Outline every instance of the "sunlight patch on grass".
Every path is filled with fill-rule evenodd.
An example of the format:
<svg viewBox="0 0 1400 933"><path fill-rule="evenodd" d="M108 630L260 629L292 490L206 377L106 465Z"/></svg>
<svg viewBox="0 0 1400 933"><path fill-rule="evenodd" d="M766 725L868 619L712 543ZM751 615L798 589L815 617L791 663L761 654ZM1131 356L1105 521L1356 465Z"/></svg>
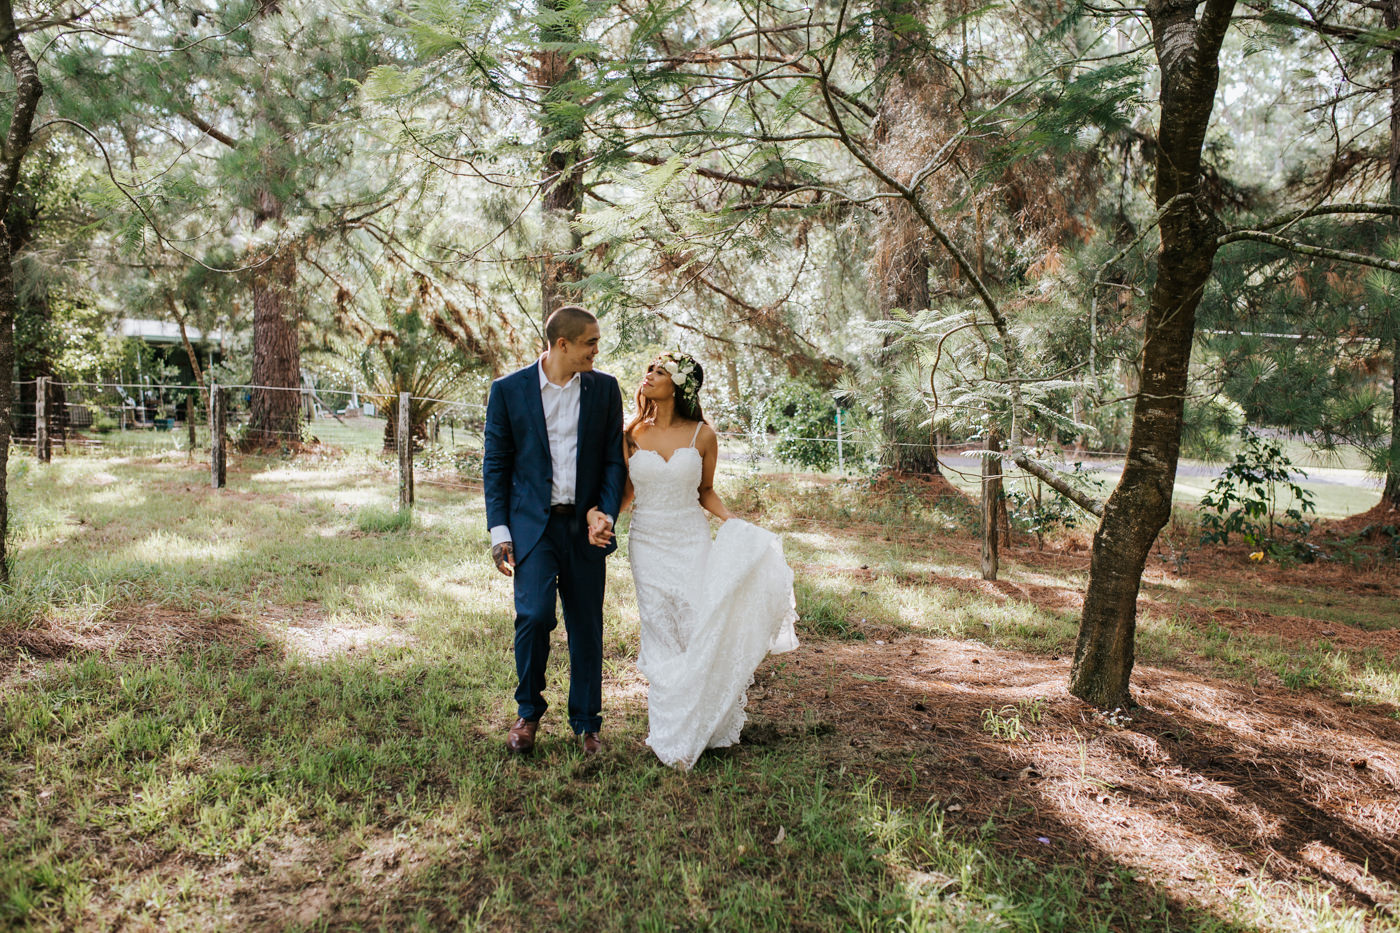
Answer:
<svg viewBox="0 0 1400 933"><path fill-rule="evenodd" d="M1355 682L1360 688L1356 693L1369 700L1389 703L1400 707L1400 671L1393 664L1388 666L1378 661L1369 661L1355 677Z"/></svg>
<svg viewBox="0 0 1400 933"><path fill-rule="evenodd" d="M363 475L363 470L336 462L331 462L316 468L302 466L272 466L252 474L248 477L249 481L258 484L277 484L281 486L306 487L324 486L329 483L341 483Z"/></svg>
<svg viewBox="0 0 1400 933"><path fill-rule="evenodd" d="M126 553L132 559L167 565L196 563L205 564L210 562L231 560L238 552L239 548L236 541L204 541L165 531L157 531L130 545Z"/></svg>
<svg viewBox="0 0 1400 933"><path fill-rule="evenodd" d="M300 496L308 500L327 503L338 506L353 508L374 507L382 507L397 503L397 491L386 489L383 484L367 480L358 484L338 486L325 489L306 489L299 492Z"/></svg>
<svg viewBox="0 0 1400 933"><path fill-rule="evenodd" d="M139 507L147 504L148 498L144 493L134 486L120 485L105 488L88 493L85 498L88 505L94 506L113 505L118 505L130 507Z"/></svg>

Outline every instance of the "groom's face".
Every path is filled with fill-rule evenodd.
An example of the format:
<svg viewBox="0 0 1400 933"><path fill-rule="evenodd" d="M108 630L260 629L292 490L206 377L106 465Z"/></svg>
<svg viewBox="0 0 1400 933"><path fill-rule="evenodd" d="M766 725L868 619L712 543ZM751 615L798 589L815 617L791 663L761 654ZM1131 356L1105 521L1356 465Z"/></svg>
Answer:
<svg viewBox="0 0 1400 933"><path fill-rule="evenodd" d="M564 361L571 372L585 372L592 371L595 357L598 353L601 333L598 324L590 324L576 340L562 338L556 345L562 354Z"/></svg>

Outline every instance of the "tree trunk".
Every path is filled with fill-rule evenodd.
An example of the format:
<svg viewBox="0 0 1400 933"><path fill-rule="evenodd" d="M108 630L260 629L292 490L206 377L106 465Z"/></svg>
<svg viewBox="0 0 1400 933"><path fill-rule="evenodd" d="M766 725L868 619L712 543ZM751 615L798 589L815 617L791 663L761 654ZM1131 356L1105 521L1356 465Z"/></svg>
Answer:
<svg viewBox="0 0 1400 933"><path fill-rule="evenodd" d="M1392 510L1400 510L1400 319L1400 309L1392 308L1391 332L1392 414L1389 455L1382 499ZM1388 160L1389 178L1389 199L1392 204L1400 204L1400 50L1393 50L1391 56L1390 83L1391 90L1389 156ZM1400 0L1389 0L1383 11L1384 27L1392 33L1400 29Z"/></svg>
<svg viewBox="0 0 1400 933"><path fill-rule="evenodd" d="M167 293L166 297L167 307L178 326L182 343L190 363L194 380L199 392L201 405L207 412L210 402L207 387L205 386L204 375L198 356L188 336L185 317L178 309L173 296Z"/></svg>
<svg viewBox="0 0 1400 933"><path fill-rule="evenodd" d="M887 381L880 393L883 450L882 463L888 469L902 472L932 474L940 473L932 433L926 433L897 416L897 389ZM901 245L900 252L885 270L887 277L880 284L880 310L882 319L889 320L896 309L916 313L928 308L929 294L928 282L929 266L927 248L921 236ZM892 338L882 337L881 365L889 377L897 368L897 361L889 348ZM890 202L889 210L909 212L905 204Z"/></svg>
<svg viewBox="0 0 1400 933"><path fill-rule="evenodd" d="M295 444L301 439L300 405L301 380L296 305L297 260L294 254L284 249L261 258L267 259L253 270L251 287L254 308L252 381L253 386L249 426L243 441L244 448L252 449ZM280 221L284 212L284 204L275 191L276 186L265 179L252 193L253 228L258 229L266 223ZM258 17L263 18L281 14L280 0L258 0ZM276 119L265 113L262 119L284 138L289 138L283 127L276 126Z"/></svg>
<svg viewBox="0 0 1400 933"><path fill-rule="evenodd" d="M12 3L8 0L0 0L0 46L15 83L15 89L9 128L0 146L0 224L7 215L19 177L21 164L32 142L31 130L36 109L44 89L36 68L23 43L15 24ZM0 235L0 583L9 583L11 555L8 548L8 485L7 464L13 421L13 388L11 377L14 365L14 340L13 331L18 305L8 235Z"/></svg>
<svg viewBox="0 0 1400 933"><path fill-rule="evenodd" d="M1130 707L1129 680L1134 660L1136 601L1145 564L1156 536L1169 519L1180 444L1188 364L1193 341L1195 312L1212 266L1221 225L1195 197L1201 181L1201 154L1217 88L1219 48L1231 19L1234 0L1206 0L1201 20L1196 21L1196 0L1150 0L1148 11L1161 77L1161 109L1155 199L1159 209L1184 193L1162 216L1156 276L1146 320L1141 385L1135 401L1129 447L1121 479L1104 506L1102 518L1094 536L1089 580L1070 682L1071 693L1102 708Z"/></svg>
<svg viewBox="0 0 1400 933"><path fill-rule="evenodd" d="M1002 446L999 434L994 430L987 435L986 449L989 453L994 452L998 455L984 457L982 468L981 525L982 538L981 557L981 571L983 580L996 581L999 568L999 550L1000 516L1002 500L1002 465L1000 454Z"/></svg>
<svg viewBox="0 0 1400 933"><path fill-rule="evenodd" d="M1392 510L1400 510L1400 326L1392 325L1396 332L1392 340L1392 417L1389 456L1382 500Z"/></svg>
<svg viewBox="0 0 1400 933"><path fill-rule="evenodd" d="M927 232L910 206L901 199L887 199L879 210L872 273L881 320L890 320L897 309L911 316L929 308L929 244ZM887 469L903 472L932 474L940 472L931 431L926 433L898 416L898 390L889 382L899 365L890 348L893 338L885 335L877 361L887 377L879 398L882 441L881 464ZM920 68L897 69L881 95L872 132L876 156L884 162L897 164L908 159L908 147L916 144L903 124L909 105L926 109L936 106L931 98L936 71ZM891 62L910 55L911 41L893 25L882 36ZM900 0L890 10L917 21L927 16L923 0Z"/></svg>
<svg viewBox="0 0 1400 933"><path fill-rule="evenodd" d="M278 252L253 270L252 291L254 309L252 382L253 386L249 428L242 444L249 449L297 443L301 438L300 405L300 364L295 311L296 257L289 252ZM282 205L269 190L257 193L258 212L255 216L255 228L282 215Z"/></svg>
<svg viewBox="0 0 1400 933"><path fill-rule="evenodd" d="M585 277L581 257L582 235L573 224L582 210L583 188L578 148L582 135L582 126L571 116L562 119L551 112L552 106L570 100L571 85L578 77L578 71L568 53L549 48L547 44L576 42L579 38L577 27L564 17L540 27L540 38L543 48L537 53L533 77L536 84L544 89L540 117L545 149L542 170L542 244L540 264L541 288L541 326L558 307L580 300L570 287ZM541 8L547 13L557 12L557 0L541 0Z"/></svg>

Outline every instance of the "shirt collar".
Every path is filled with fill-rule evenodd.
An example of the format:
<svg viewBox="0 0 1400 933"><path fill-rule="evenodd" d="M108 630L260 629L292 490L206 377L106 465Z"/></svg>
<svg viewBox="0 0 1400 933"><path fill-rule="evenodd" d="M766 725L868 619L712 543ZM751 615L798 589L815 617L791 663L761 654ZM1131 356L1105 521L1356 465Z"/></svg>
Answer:
<svg viewBox="0 0 1400 933"><path fill-rule="evenodd" d="M547 387L552 387L562 391L570 388L581 381L581 373L576 372L569 381L562 386L556 385L550 381L544 369L543 364L545 356L542 354L537 363L541 392Z"/></svg>

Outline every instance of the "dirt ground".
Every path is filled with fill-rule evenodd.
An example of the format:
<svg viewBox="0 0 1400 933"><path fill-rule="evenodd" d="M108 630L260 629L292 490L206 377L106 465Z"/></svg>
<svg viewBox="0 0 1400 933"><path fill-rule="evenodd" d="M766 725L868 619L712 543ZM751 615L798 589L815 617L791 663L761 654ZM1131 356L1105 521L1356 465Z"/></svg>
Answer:
<svg viewBox="0 0 1400 933"><path fill-rule="evenodd" d="M1400 724L1395 707L1354 703L1343 697L1221 680L1194 671L1196 658L1173 670L1139 664L1133 674L1135 709L1109 715L1067 694L1070 658L996 650L978 642L887 636L888 640L808 645L789 663L798 674L790 687L773 677L756 685L750 701L766 723L803 722L803 712L821 717L816 729L833 731L848 766L876 771L885 786L913 803L937 802L951 823L972 830L995 818L997 845L1048 865L1072 854L1134 868L1137 879L1164 887L1179 903L1221 908L1259 881L1329 885L1343 902L1400 916ZM1400 569L1390 562L1363 568L1332 562L1262 567L1239 548L1193 549L1191 576L1225 588L1308 587L1329 607L1354 595L1393 597L1400 615ZM1237 607L1202 608L1175 604L1156 608L1292 644L1314 643L1320 636L1351 652L1374 650L1393 663L1400 662L1400 629L1370 631L1348 624ZM1066 613L1082 607L1083 587L923 574L899 582L955 588ZM1009 555L1027 576L1088 575L1088 531L1036 551L1033 539L1017 540ZM983 728L985 710L1040 717L1017 742L1000 740ZM1376 510L1318 530L1324 544L1400 519L1395 513ZM1143 584L1167 582L1181 573L1170 542L1161 540ZM942 548L967 553L970 568L976 565L978 542L942 540ZM746 730L745 739L760 742L783 736L782 726ZM1139 611L1156 605L1144 594Z"/></svg>
<svg viewBox="0 0 1400 933"><path fill-rule="evenodd" d="M1280 881L1326 881L1346 899L1369 908L1400 903L1400 723L1379 712L1308 694L1245 687L1176 671L1140 666L1134 674L1136 710L1109 717L1067 694L1069 659L998 651L974 642L905 638L886 644L823 643L806 647L790 663L797 674L795 686L772 677L755 686L750 705L765 724L802 722L805 711L818 714L817 731L834 731L844 765L880 774L883 785L915 803L938 802L950 822L973 831L993 817L997 823L996 844L1046 864L1080 854L1132 867L1186 903L1223 907L1234 888L1262 874ZM983 712L1018 705L1041 710L1023 741L1001 741L983 729ZM782 735L781 727L765 726L746 731L746 741L770 741Z"/></svg>

